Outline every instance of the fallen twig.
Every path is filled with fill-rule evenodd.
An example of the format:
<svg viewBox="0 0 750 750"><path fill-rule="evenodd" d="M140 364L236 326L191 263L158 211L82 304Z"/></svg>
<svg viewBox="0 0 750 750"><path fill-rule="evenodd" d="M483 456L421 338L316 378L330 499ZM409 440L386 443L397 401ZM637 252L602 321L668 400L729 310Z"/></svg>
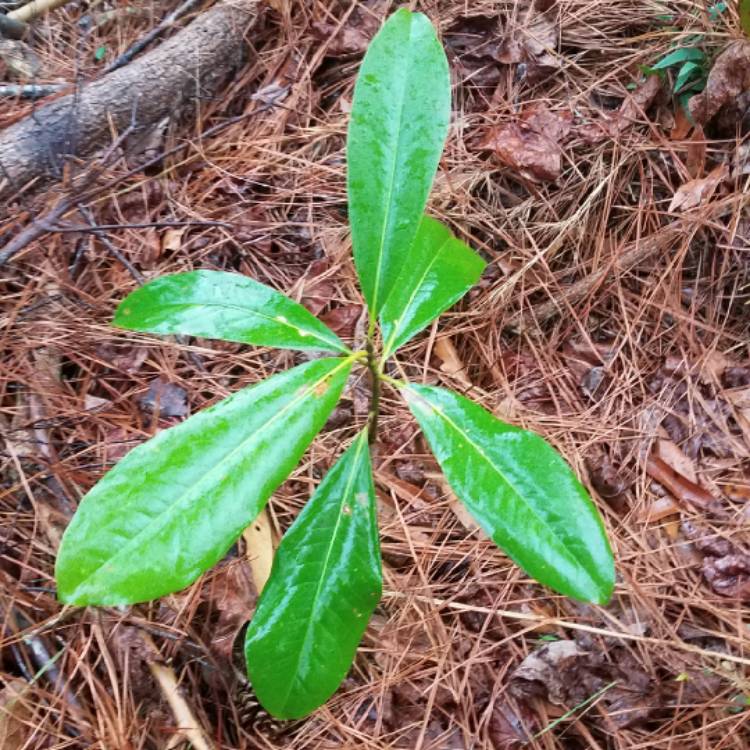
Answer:
<svg viewBox="0 0 750 750"><path fill-rule="evenodd" d="M9 19L23 22L27 22L49 11L65 5L72 0L34 0L21 7L7 14Z"/></svg>
<svg viewBox="0 0 750 750"><path fill-rule="evenodd" d="M7 14L0 13L0 35L10 39L20 40L24 38L28 32L29 28L24 22L11 18Z"/></svg>
<svg viewBox="0 0 750 750"><path fill-rule="evenodd" d="M177 731L185 737L196 750L213 750L213 746L208 740L191 709L180 692L177 679L173 670L169 666L149 660L148 667L158 684L171 708L177 723ZM141 636L150 641L146 635Z"/></svg>
<svg viewBox="0 0 750 750"><path fill-rule="evenodd" d="M186 0L183 3L165 17L162 21L142 38L130 46L124 53L119 56L105 69L104 73L109 73L127 64L138 54L144 49L159 35L181 17L191 10L194 6L198 4L198 0Z"/></svg>
<svg viewBox="0 0 750 750"><path fill-rule="evenodd" d="M68 84L7 84L5 85L0 85L0 97L12 97L32 99L41 98L54 94L68 87Z"/></svg>

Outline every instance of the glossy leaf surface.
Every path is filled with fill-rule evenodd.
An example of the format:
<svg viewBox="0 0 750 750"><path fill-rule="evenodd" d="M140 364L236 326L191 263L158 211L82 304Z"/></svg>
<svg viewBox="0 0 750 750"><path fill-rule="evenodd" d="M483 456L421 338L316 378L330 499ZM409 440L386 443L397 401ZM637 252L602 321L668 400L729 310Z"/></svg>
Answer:
<svg viewBox="0 0 750 750"><path fill-rule="evenodd" d="M430 22L424 15L401 8L389 18L369 45L356 81L347 141L347 182L354 257L364 295L373 318L380 311L396 281L419 225L446 137L450 114L450 82L447 60Z"/></svg>
<svg viewBox="0 0 750 750"><path fill-rule="evenodd" d="M518 564L535 579L561 593L580 600L607 603L614 585L614 562L601 519L587 493L560 455L538 435L504 423L476 404L460 395L438 387L412 384L402 390L408 404L420 425L452 489L489 536Z"/></svg>
<svg viewBox="0 0 750 750"><path fill-rule="evenodd" d="M341 358L317 359L240 391L134 449L85 496L64 535L57 559L56 572L59 598L66 603L112 605L146 601L183 588L220 559L295 466L337 402L351 367L351 361Z"/></svg>
<svg viewBox="0 0 750 750"><path fill-rule="evenodd" d="M125 329L162 334L178 334L220 339L256 345L306 350L348 351L337 335L301 305L275 290L241 274L206 270L200 270L160 277L144 285L126 297L119 305L113 323Z"/></svg>
<svg viewBox="0 0 750 750"><path fill-rule="evenodd" d="M283 539L277 553L270 578L263 591L246 636L246 659L253 688L264 708L276 717L290 719L301 718L325 702L335 691L347 673L370 617L381 596L382 580L375 501L366 431L363 431L330 471Z"/></svg>
<svg viewBox="0 0 750 750"><path fill-rule="evenodd" d="M409 254L408 264L403 269L380 314L385 358L391 354L462 297L478 280L486 264L478 254L465 244L453 236L449 229L433 218L424 216Z"/></svg>
<svg viewBox="0 0 750 750"><path fill-rule="evenodd" d="M653 65L651 66L651 70L662 70L675 65L688 61L704 61L705 55L700 49L690 47L688 48L680 48L670 53Z"/></svg>

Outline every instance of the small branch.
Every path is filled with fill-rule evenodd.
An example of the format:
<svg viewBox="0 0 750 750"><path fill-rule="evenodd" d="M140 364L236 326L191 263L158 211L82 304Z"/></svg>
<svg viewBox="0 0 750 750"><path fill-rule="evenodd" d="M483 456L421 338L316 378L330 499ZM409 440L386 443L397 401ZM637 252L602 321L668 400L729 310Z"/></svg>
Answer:
<svg viewBox="0 0 750 750"><path fill-rule="evenodd" d="M233 225L229 223L220 221L203 220L189 221L161 221L138 223L108 224L92 224L91 226L81 225L58 225L49 227L48 231L52 233L96 233L102 231L109 231L127 229L164 228L187 227L219 227L231 229Z"/></svg>
<svg viewBox="0 0 750 750"><path fill-rule="evenodd" d="M72 0L34 0L21 7L7 14L9 19L22 22L27 22L49 11L65 5Z"/></svg>
<svg viewBox="0 0 750 750"><path fill-rule="evenodd" d="M178 732L184 736L196 750L213 750L213 746L208 740L188 704L180 692L176 676L173 670L163 664L155 662L149 662L148 666L153 676L159 685L175 717Z"/></svg>
<svg viewBox="0 0 750 750"><path fill-rule="evenodd" d="M59 219L72 208L75 203L75 198L70 195L60 199L56 205L40 218L32 220L27 226L0 251L0 268L32 242L49 232L49 225Z"/></svg>
<svg viewBox="0 0 750 750"><path fill-rule="evenodd" d="M7 84L5 85L0 85L0 97L7 97L33 99L42 98L52 95L68 87L68 84Z"/></svg>
<svg viewBox="0 0 750 750"><path fill-rule="evenodd" d="M0 35L10 39L20 40L24 38L28 32L29 28L24 22L17 20L11 18L7 15L0 13Z"/></svg>
<svg viewBox="0 0 750 750"><path fill-rule="evenodd" d="M145 284L145 278L130 262L112 243L106 235L102 228L96 226L93 215L89 209L81 204L78 204L78 212L89 222L90 226L88 230L94 234L103 244L111 256L120 262L126 269L134 280L140 285Z"/></svg>
<svg viewBox="0 0 750 750"><path fill-rule="evenodd" d="M181 5L169 14L154 28L143 37L128 48L123 54L119 56L105 69L104 74L109 73L127 64L153 41L158 36L182 16L191 10L193 6L198 5L198 0L186 0Z"/></svg>

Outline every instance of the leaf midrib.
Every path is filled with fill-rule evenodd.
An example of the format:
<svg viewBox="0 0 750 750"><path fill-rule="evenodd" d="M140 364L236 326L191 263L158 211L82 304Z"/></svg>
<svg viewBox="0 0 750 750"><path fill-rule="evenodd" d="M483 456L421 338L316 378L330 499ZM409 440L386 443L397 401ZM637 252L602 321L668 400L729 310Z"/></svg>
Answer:
<svg viewBox="0 0 750 750"><path fill-rule="evenodd" d="M313 624L312 614L315 612L318 599L320 595L327 572L339 528L344 514L339 512L326 554L316 589L311 601L310 612L304 635L300 642L300 647L297 651L294 670L294 678L289 683L282 705L286 708L288 700L298 676L299 667L304 646L309 640ZM358 438L360 442L352 461L352 468L342 495L341 505L349 496L359 470L361 452L366 445L366 433L362 433Z"/></svg>
<svg viewBox="0 0 750 750"><path fill-rule="evenodd" d="M159 307L166 308L217 307L218 308L226 308L239 311L247 315L254 315L258 317L272 322L278 325L285 326L293 330L299 335L301 327L293 324L288 321L279 321L278 317L269 315L241 305L216 302L162 302ZM308 334L319 340L330 345L336 344L338 348L337 351L348 352L348 350L334 340L325 339L318 333L310 329L306 329Z"/></svg>
<svg viewBox="0 0 750 750"><path fill-rule="evenodd" d="M515 493L538 521L547 531L552 538L559 538L553 529L545 519L540 516L534 507L523 499L523 494L519 492L515 485L474 440L463 430L439 407L433 404L412 388L410 388L411 392L417 395L434 412L450 425L453 429L467 441L494 471ZM578 568L583 569L564 541L560 544L567 555ZM584 572L596 589L601 588L586 570Z"/></svg>
<svg viewBox="0 0 750 750"><path fill-rule="evenodd" d="M263 430L267 429L294 407L302 401L317 387L327 379L331 378L343 367L348 366L352 363L347 359L310 385L304 392L293 399L237 446L230 451L213 466L198 482L182 493L166 507L164 511L157 516L155 520L147 524L111 557L104 561L76 585L75 590L79 589L83 583L92 581L105 565L115 563L145 536L165 522L165 520L184 499L189 494L202 485L218 471L222 470L226 463L238 452L245 449L249 443L256 439Z"/></svg>

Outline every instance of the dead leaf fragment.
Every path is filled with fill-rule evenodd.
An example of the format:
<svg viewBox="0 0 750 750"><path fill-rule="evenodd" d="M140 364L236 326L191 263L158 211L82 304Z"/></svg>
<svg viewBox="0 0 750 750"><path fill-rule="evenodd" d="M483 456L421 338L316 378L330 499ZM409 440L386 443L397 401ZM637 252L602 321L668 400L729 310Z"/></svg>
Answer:
<svg viewBox="0 0 750 750"><path fill-rule="evenodd" d="M473 385L466 375L464 364L460 358L450 338L446 337L442 337L435 342L434 351L435 355L442 361L440 368L441 371L454 378L465 385L469 386Z"/></svg>
<svg viewBox="0 0 750 750"><path fill-rule="evenodd" d="M661 458L652 454L647 460L646 469L647 474L666 488L676 499L705 511L717 511L718 503L708 491L696 483L691 481L679 473Z"/></svg>
<svg viewBox="0 0 750 750"><path fill-rule="evenodd" d="M691 180L679 187L675 193L667 211L672 212L680 209L684 210L695 207L707 202L713 195L719 186L729 176L729 170L726 164L716 166L706 177Z"/></svg>
<svg viewBox="0 0 750 750"><path fill-rule="evenodd" d="M355 326L361 314L363 309L362 305L354 304L347 304L335 308L320 316L321 320L338 335L345 338L349 338L353 336Z"/></svg>
<svg viewBox="0 0 750 750"><path fill-rule="evenodd" d="M723 596L745 600L750 600L750 556L742 554L731 554L718 558L705 556L703 563L702 570L704 577L715 592Z"/></svg>
<svg viewBox="0 0 750 750"><path fill-rule="evenodd" d="M249 620L256 602L257 596L256 590L251 580L251 568L245 560L234 560L215 569L203 591L206 599L219 613L211 634L210 649L227 664L231 663L234 644L241 629Z"/></svg>
<svg viewBox="0 0 750 750"><path fill-rule="evenodd" d="M562 170L562 149L560 144L570 132L572 117L569 112L555 113L540 108L536 108L523 115L518 121L497 126L488 130L478 149L491 151L500 162L517 171L525 177L537 181L554 181L559 177Z"/></svg>
<svg viewBox="0 0 750 750"><path fill-rule="evenodd" d="M488 737L494 750L516 750L527 744L531 739L529 731L537 725L536 717L524 703L520 703L517 710L512 707L508 700L499 699L494 702L488 726Z"/></svg>
<svg viewBox="0 0 750 750"><path fill-rule="evenodd" d="M535 80L542 74L561 65L555 54L558 44L559 33L557 19L557 9L554 3L550 3L543 7L541 3L521 2L516 5L516 12L508 22L503 38L494 55L497 61L506 64L525 63L525 77Z"/></svg>
<svg viewBox="0 0 750 750"><path fill-rule="evenodd" d="M688 104L691 115L696 123L704 125L713 118L723 106L735 102L738 96L744 91L750 88L750 41L744 40L732 43L719 55L709 73L705 89L691 98Z"/></svg>
<svg viewBox="0 0 750 750"><path fill-rule="evenodd" d="M645 519L647 523L655 523L680 512L680 508L671 497L663 497L657 499L648 509Z"/></svg>
<svg viewBox="0 0 750 750"><path fill-rule="evenodd" d="M21 750L25 747L30 734L34 727L30 721L32 712L25 696L30 690L30 686L25 680L18 678L10 680L0 692L0 747L4 750Z"/></svg>
<svg viewBox="0 0 750 750"><path fill-rule="evenodd" d="M625 130L643 118L643 114L652 104L661 90L661 80L658 76L654 75L649 77L631 93L625 98L617 112L609 117L591 125L579 128L579 135L588 143L593 145L610 138L615 138Z"/></svg>
<svg viewBox="0 0 750 750"><path fill-rule="evenodd" d="M321 41L327 42L326 57L338 57L361 54L365 52L370 41L377 31L380 25L378 19L371 13L364 12L360 13L355 11L340 29L337 23L323 21L313 22L312 27L314 33Z"/></svg>
<svg viewBox="0 0 750 750"><path fill-rule="evenodd" d="M161 378L157 378L150 383L147 393L139 401L141 407L148 412L158 412L161 417L183 417L188 413L187 396L185 389L165 381Z"/></svg>
<svg viewBox="0 0 750 750"><path fill-rule="evenodd" d="M685 454L672 440L663 439L656 440L655 453L675 471L694 483L698 481L695 465L692 459Z"/></svg>
<svg viewBox="0 0 750 750"><path fill-rule="evenodd" d="M162 251L176 251L180 249L182 245L182 238L186 230L186 227L180 227L178 228L170 228L165 231L162 240Z"/></svg>
<svg viewBox="0 0 750 750"><path fill-rule="evenodd" d="M511 677L510 691L518 698L541 697L566 709L572 709L601 691L600 705L617 727L623 728L646 722L659 707L661 702L658 685L627 653L620 651L616 657L608 658L594 648L594 641L585 647L572 640L561 640L549 643L527 656Z"/></svg>
<svg viewBox="0 0 750 750"><path fill-rule="evenodd" d="M691 542L694 549L703 556L701 568L704 578L713 590L719 595L746 601L750 601L750 554L744 549L725 538L702 528L686 519L681 525L681 529L687 539Z"/></svg>
<svg viewBox="0 0 750 750"><path fill-rule="evenodd" d="M587 652L572 640L561 640L552 642L529 654L512 674L515 694L537 694L540 687L550 702L556 705L564 706L568 703L570 687L569 683L570 673L581 659L587 656ZM532 685L538 683L537 687Z"/></svg>
<svg viewBox="0 0 750 750"><path fill-rule="evenodd" d="M261 592L270 576L277 539L271 524L267 509L266 507L241 534L246 546L246 556L250 565L254 585L257 591Z"/></svg>

